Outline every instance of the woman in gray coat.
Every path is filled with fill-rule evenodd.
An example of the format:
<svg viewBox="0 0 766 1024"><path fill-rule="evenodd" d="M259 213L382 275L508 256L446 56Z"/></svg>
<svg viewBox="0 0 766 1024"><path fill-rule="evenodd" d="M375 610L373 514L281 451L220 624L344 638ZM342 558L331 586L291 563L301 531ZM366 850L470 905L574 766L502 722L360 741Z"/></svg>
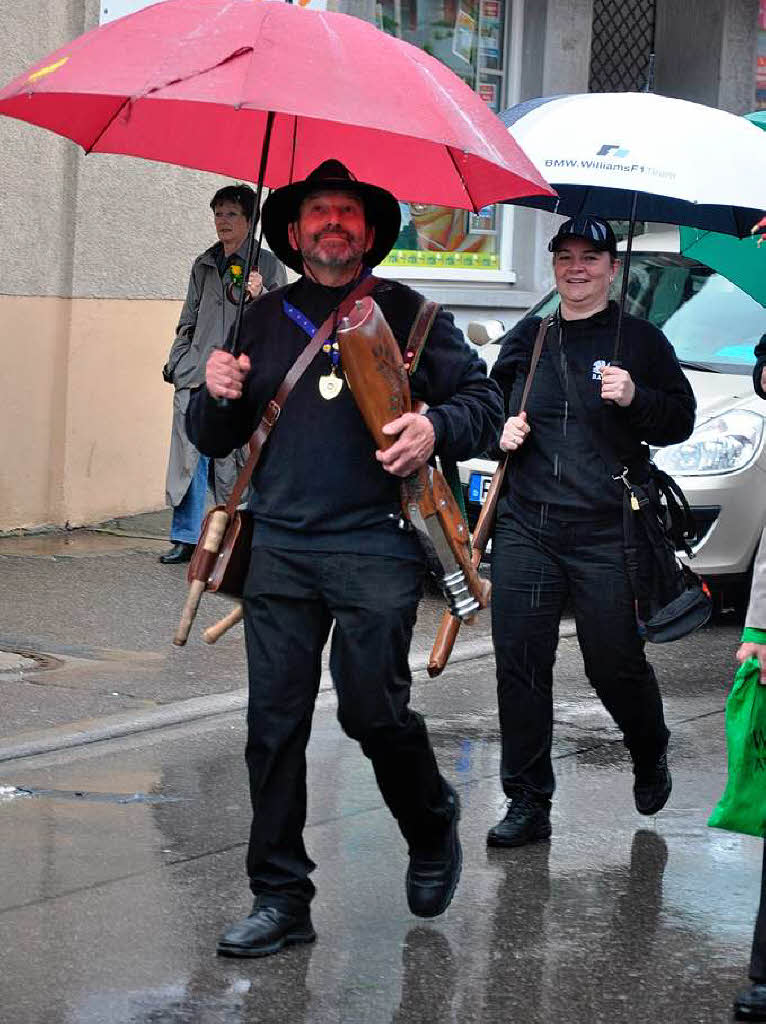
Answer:
<svg viewBox="0 0 766 1024"><path fill-rule="evenodd" d="M739 994L734 1001L735 1017L740 1020L766 1021L766 841L763 854L760 902L756 919L749 973L752 984L749 988ZM765 530L755 559L750 598L741 645L737 652L737 658L740 663L754 656L760 664L760 683L766 686L766 534Z"/></svg>
<svg viewBox="0 0 766 1024"><path fill-rule="evenodd" d="M166 498L173 511L170 535L172 546L159 560L166 564L188 561L198 539L204 514L207 489L210 482L217 503L223 503L228 498L245 457L238 451L223 459L210 460L201 455L188 439L185 429L185 415L192 389L204 383L205 364L212 350L222 346L234 321L243 277L249 228L254 209L255 194L249 186L240 184L218 189L211 202L218 241L195 260L191 272L186 298L162 377L175 387L171 441L166 483ZM251 274L246 286L251 300L257 298L263 290L272 290L287 283L285 268L269 250L261 249L258 271Z"/></svg>

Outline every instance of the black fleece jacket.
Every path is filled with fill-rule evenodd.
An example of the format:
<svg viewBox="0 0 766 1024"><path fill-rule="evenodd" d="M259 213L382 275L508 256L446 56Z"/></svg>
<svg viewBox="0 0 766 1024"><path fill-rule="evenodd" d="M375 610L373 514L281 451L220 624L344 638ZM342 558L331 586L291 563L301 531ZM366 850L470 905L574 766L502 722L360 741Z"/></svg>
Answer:
<svg viewBox="0 0 766 1024"><path fill-rule="evenodd" d="M691 387L663 333L649 322L626 314L622 327L622 364L635 383L635 396L627 408L604 402L600 396L600 368L612 358L618 315L618 307L613 301L606 309L584 320L561 321L561 341L569 374L573 374L592 429L609 438L622 463L630 467L638 480L648 457L647 444L658 446L685 441L694 427L695 401ZM596 452L566 396L555 365L551 342L557 340L558 326L554 322L542 352L526 406L530 432L521 448L509 460L506 488L499 510L508 509L508 494L549 506L549 514L566 519L613 513L622 504L622 483L614 481L603 458ZM491 375L503 389L507 416L517 413L540 318L528 317L519 322L507 336Z"/></svg>
<svg viewBox="0 0 766 1024"><path fill-rule="evenodd" d="M421 557L415 538L396 527L400 509L399 480L384 471L374 457L375 445L346 383L337 398L328 401L319 396L318 378L331 370L330 356L320 351L294 388L264 449L256 472L250 505L255 517L255 542L275 547L308 550L372 552L407 557ZM186 416L189 438L206 456L221 457L247 441L290 366L308 343L308 335L283 312L283 299L287 299L318 327L351 289L327 288L303 279L266 295L246 311L243 323L243 347L253 367L245 382L243 397L222 411L203 386L192 397ZM425 400L436 437L436 453L455 459L467 459L493 445L503 424L500 389L487 377L485 365L465 341L449 313L439 311L410 382L413 398ZM398 282L380 281L373 294L403 350L422 297Z"/></svg>

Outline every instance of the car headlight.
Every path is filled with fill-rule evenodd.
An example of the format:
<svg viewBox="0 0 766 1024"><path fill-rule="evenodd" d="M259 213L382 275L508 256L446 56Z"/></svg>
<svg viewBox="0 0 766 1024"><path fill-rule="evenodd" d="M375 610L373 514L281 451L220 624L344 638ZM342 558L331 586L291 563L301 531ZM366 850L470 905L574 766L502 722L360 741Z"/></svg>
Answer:
<svg viewBox="0 0 766 1024"><path fill-rule="evenodd" d="M674 476L707 475L730 473L744 468L755 458L761 446L764 427L764 417L757 413L745 410L733 410L709 420L698 426L685 442L669 446L657 451L654 457L655 465Z"/></svg>

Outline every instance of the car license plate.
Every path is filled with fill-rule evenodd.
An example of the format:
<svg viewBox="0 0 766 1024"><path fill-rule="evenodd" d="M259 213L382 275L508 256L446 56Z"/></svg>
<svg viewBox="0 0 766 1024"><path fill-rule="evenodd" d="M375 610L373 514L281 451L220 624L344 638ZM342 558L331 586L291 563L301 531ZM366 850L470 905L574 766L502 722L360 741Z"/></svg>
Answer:
<svg viewBox="0 0 766 1024"><path fill-rule="evenodd" d="M475 472L470 474L469 483L469 500L473 503L483 504L492 481L492 477L478 472Z"/></svg>

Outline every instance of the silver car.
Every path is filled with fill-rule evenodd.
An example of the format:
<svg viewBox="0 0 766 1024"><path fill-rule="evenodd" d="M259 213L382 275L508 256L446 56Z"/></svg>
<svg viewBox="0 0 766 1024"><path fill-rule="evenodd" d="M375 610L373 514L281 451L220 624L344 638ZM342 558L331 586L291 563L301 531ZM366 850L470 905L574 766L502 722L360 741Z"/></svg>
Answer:
<svg viewBox="0 0 766 1024"><path fill-rule="evenodd" d="M757 545L766 522L766 460L765 439L766 403L753 392L754 346L766 332L766 309L731 282L702 264L679 255L678 229L643 235L634 240L627 308L630 313L649 319L669 337L697 399L696 427L688 441L653 451L654 462L676 479L688 499L696 521L692 565L725 604L744 598ZM470 519L475 522L495 465L484 460L474 460L460 466ZM533 315L548 315L559 301L553 290L528 312ZM491 323L470 325L469 337L480 345L493 335ZM483 346L481 354L490 366L496 358L503 336ZM618 297L620 284L619 274L613 286Z"/></svg>

